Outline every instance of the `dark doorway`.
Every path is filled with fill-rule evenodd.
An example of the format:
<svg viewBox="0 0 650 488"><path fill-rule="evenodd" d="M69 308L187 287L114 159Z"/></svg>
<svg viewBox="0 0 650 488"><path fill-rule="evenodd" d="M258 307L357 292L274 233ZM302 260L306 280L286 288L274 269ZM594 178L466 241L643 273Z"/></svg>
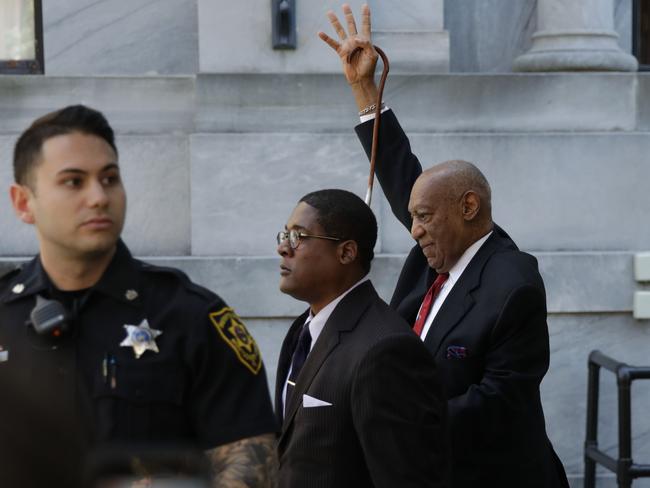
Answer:
<svg viewBox="0 0 650 488"><path fill-rule="evenodd" d="M634 0L633 7L633 53L636 57L639 63L639 71L650 71L650 0Z"/></svg>

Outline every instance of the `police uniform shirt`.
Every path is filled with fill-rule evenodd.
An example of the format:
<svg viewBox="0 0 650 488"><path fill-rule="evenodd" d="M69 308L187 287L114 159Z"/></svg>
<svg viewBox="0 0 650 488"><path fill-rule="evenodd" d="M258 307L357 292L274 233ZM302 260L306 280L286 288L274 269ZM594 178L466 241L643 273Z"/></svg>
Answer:
<svg viewBox="0 0 650 488"><path fill-rule="evenodd" d="M53 411L63 421L86 426L83 433L94 443L106 442L192 444L202 449L208 449L244 438L277 431L269 396L265 373L258 347L236 314L217 295L191 282L181 271L149 265L133 258L120 240L114 258L99 282L89 290L75 293L62 293L54 290L37 257L20 270L0 279L0 380L36 391L30 401ZM35 305L36 294L63 301L72 315L72 330L67 336L55 340L39 336L25 323ZM29 435L29 421L17 429Z"/></svg>

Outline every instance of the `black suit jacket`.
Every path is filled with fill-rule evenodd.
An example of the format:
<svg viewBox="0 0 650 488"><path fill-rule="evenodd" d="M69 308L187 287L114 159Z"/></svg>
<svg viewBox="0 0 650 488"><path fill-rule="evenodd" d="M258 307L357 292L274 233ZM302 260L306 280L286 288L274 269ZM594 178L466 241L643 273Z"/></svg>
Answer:
<svg viewBox="0 0 650 488"><path fill-rule="evenodd" d="M493 232L476 254L452 289L435 318L425 340L426 347L433 354L447 393L452 442L452 484L453 488L482 486L555 488L568 485L564 470L547 437L539 390L539 385L549 366L549 346L544 285L534 257L520 251L504 230L495 225ZM409 230L411 226L408 204L411 188L422 169L392 111L387 111L382 115L379 148L376 170L379 181L395 215ZM428 288L437 276L416 244L407 257L391 301L391 306L412 325ZM372 121L357 126L357 134L369 155L372 134Z"/></svg>
<svg viewBox="0 0 650 488"><path fill-rule="evenodd" d="M433 360L419 340L404 321L379 298L370 282L365 282L354 289L336 306L306 360L286 409L286 419L282 414L282 392L298 336L307 316L308 310L293 323L283 343L278 367L276 389L276 410L282 426L278 447L280 462L279 476L281 488L410 487L416 488L448 486L448 440L446 428L446 404ZM331 406L305 407L302 400L305 394L332 404Z"/></svg>

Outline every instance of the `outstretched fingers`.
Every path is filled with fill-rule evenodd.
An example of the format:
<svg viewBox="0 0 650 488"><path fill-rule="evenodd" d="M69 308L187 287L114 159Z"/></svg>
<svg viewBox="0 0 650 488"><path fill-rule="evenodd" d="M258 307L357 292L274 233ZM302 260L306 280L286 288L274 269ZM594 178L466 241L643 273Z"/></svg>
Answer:
<svg viewBox="0 0 650 488"><path fill-rule="evenodd" d="M369 6L367 4L363 4L361 12L361 20L362 18L361 27L361 32L364 37L370 39L371 35L371 18Z"/></svg>
<svg viewBox="0 0 650 488"><path fill-rule="evenodd" d="M333 49L338 52L339 49L341 44L323 32L318 32L318 36L325 42Z"/></svg>
<svg viewBox="0 0 650 488"><path fill-rule="evenodd" d="M327 14L331 24L341 40L345 40L347 37L346 33L334 12L332 11L328 11Z"/></svg>
<svg viewBox="0 0 650 488"><path fill-rule="evenodd" d="M357 35L357 29L353 13L349 4L343 4L342 9L346 19L348 28L348 34L351 36Z"/></svg>

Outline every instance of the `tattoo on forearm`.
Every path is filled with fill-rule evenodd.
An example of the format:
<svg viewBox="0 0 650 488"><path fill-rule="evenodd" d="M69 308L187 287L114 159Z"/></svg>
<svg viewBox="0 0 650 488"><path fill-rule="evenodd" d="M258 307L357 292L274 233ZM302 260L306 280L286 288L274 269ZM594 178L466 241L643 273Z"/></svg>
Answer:
<svg viewBox="0 0 650 488"><path fill-rule="evenodd" d="M217 488L277 488L277 459L275 447L275 436L271 434L258 436L244 439L215 448L207 452L210 460L212 471L212 487Z"/></svg>

